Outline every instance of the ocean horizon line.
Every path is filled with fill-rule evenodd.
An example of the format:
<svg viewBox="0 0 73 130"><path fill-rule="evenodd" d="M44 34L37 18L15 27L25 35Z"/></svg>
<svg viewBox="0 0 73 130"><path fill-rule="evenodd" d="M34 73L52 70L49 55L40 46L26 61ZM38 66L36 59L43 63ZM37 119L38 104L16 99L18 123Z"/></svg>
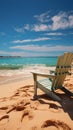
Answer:
<svg viewBox="0 0 73 130"><path fill-rule="evenodd" d="M43 58L48 57L46 58L53 57L59 57L57 56L2 56L1 54L0 58L18 58L16 57L21 58Z"/></svg>

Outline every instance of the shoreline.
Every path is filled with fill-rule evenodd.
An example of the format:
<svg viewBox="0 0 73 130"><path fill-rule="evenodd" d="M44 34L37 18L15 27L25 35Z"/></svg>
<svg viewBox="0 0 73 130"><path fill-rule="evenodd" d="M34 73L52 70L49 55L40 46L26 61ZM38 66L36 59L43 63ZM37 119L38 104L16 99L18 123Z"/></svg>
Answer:
<svg viewBox="0 0 73 130"><path fill-rule="evenodd" d="M48 73L47 72L49 73L49 70L54 70L55 68L56 67L52 67L40 66L39 67L37 66L30 67L32 66L25 68L21 69L11 70L12 69L8 70L0 70L0 84L3 84L4 82L4 84L8 82L9 81L10 83L12 79L12 81L19 80L24 78L28 78L32 76L32 73L30 72L34 71L39 72L37 71L45 73L44 72Z"/></svg>

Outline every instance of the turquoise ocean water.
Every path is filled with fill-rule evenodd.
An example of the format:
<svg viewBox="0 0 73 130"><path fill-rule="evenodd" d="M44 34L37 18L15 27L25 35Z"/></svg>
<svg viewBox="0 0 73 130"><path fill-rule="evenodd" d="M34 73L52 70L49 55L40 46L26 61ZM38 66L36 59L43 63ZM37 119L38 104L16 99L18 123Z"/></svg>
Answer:
<svg viewBox="0 0 73 130"><path fill-rule="evenodd" d="M15 69L24 68L28 66L36 66L34 65L40 66L38 65L47 66L55 66L57 61L57 57L1 57L0 60L0 69Z"/></svg>

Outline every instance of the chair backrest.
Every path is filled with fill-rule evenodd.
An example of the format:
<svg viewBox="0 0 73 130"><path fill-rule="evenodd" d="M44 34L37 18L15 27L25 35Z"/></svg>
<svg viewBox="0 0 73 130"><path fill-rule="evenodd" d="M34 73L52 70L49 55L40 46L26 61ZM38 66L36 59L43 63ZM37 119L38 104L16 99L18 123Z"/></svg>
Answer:
<svg viewBox="0 0 73 130"><path fill-rule="evenodd" d="M71 65L73 58L73 53L71 53L67 52L69 53L64 53L64 55L58 57L58 59L55 71L55 77L52 84L52 88L53 90L57 89L61 87L65 79L67 74L69 73L67 72L71 69Z"/></svg>

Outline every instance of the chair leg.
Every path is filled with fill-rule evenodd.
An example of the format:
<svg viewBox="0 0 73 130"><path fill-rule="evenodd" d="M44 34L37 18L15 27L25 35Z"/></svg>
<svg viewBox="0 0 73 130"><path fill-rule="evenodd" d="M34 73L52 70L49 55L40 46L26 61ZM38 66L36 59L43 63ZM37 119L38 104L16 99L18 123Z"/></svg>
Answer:
<svg viewBox="0 0 73 130"><path fill-rule="evenodd" d="M63 87L59 89L63 90L62 91L71 96L73 96L73 93L64 87Z"/></svg>
<svg viewBox="0 0 73 130"><path fill-rule="evenodd" d="M33 98L36 99L37 99L37 87L38 86L34 85L34 94Z"/></svg>
<svg viewBox="0 0 73 130"><path fill-rule="evenodd" d="M37 99L37 75L35 74L33 74L34 82L34 94L33 98L36 99Z"/></svg>

